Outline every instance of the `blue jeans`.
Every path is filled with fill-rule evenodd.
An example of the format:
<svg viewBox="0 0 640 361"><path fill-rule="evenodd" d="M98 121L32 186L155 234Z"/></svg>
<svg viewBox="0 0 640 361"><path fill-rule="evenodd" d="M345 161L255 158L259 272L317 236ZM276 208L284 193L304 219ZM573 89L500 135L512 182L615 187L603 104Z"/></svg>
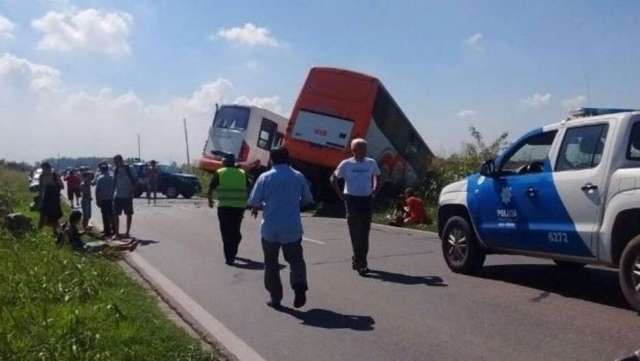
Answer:
<svg viewBox="0 0 640 361"><path fill-rule="evenodd" d="M88 199L82 198L81 203L81 208L83 216L86 219L90 219L91 217L91 199Z"/></svg>

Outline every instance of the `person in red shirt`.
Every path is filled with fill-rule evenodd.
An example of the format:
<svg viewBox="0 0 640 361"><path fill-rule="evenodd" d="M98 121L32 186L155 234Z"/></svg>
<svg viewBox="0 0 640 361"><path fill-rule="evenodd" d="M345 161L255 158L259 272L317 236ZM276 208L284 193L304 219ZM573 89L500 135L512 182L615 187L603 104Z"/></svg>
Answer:
<svg viewBox="0 0 640 361"><path fill-rule="evenodd" d="M80 195L81 197L80 186L82 180L78 175L77 177L75 170L71 170L64 178L64 180L67 184L67 195L72 207L74 207L74 196L76 200L76 207L80 207Z"/></svg>
<svg viewBox="0 0 640 361"><path fill-rule="evenodd" d="M403 223L404 225L413 224L417 224L426 223L427 217L425 209L423 200L420 198L415 196L415 191L411 188L407 188L405 191L405 217Z"/></svg>

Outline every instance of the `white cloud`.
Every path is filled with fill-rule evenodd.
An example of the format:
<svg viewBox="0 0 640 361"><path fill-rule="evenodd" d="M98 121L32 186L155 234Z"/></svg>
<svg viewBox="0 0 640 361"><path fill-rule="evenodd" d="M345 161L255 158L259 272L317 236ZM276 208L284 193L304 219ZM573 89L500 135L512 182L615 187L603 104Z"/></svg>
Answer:
<svg viewBox="0 0 640 361"><path fill-rule="evenodd" d="M479 33L476 33L471 36L464 41L464 44L468 47L476 51L484 51L484 38L483 34Z"/></svg>
<svg viewBox="0 0 640 361"><path fill-rule="evenodd" d="M0 39L4 38L7 39L12 39L14 38L13 31L15 28L15 24L7 18L1 15L0 16Z"/></svg>
<svg viewBox="0 0 640 361"><path fill-rule="evenodd" d="M233 101L233 103L243 105L248 105L255 106L270 110L276 113L282 114L282 108L280 105L280 100L278 96L262 97L254 97L240 96Z"/></svg>
<svg viewBox="0 0 640 361"><path fill-rule="evenodd" d="M257 46L261 46L276 47L280 45L279 41L270 35L270 30L264 27L259 27L251 23L246 23L241 27L223 28L218 31L216 35L219 37L236 44L252 47Z"/></svg>
<svg viewBox="0 0 640 361"><path fill-rule="evenodd" d="M478 112L474 110L468 109L466 110L462 110L457 113L457 117L461 119L468 120L474 119L478 114Z"/></svg>
<svg viewBox="0 0 640 361"><path fill-rule="evenodd" d="M62 12L51 11L42 17L32 21L32 27L44 34L37 45L38 49L66 51L76 49L81 49L112 54L127 54L131 51L128 40L134 18L126 12L114 12L108 13L91 8L83 10L73 9Z"/></svg>
<svg viewBox="0 0 640 361"><path fill-rule="evenodd" d="M571 98L563 99L562 102L563 107L567 110L571 110L582 107L586 104L587 100L586 96L582 95L581 95L576 96Z"/></svg>
<svg viewBox="0 0 640 361"><path fill-rule="evenodd" d="M221 104L235 102L245 104L254 104L278 111L281 107L277 96L257 97L235 94L233 85L229 80L222 78L206 82L185 96L175 96L160 104L150 104L137 94L131 91L120 93L108 88L96 90L73 90L66 86L59 71L54 68L10 55L0 55L0 150L3 158L21 160L34 161L59 154L72 156L111 155L119 153L134 157L137 153L136 135L140 132L142 139L142 154L144 158L165 161L184 161L184 136L182 130L182 119L187 118L189 130L191 154L198 155L202 148L212 119L215 103Z"/></svg>
<svg viewBox="0 0 640 361"><path fill-rule="evenodd" d="M550 103L552 96L550 93L541 94L539 93L535 93L529 97L522 99L523 104L533 109L538 109L546 106Z"/></svg>
<svg viewBox="0 0 640 361"><path fill-rule="evenodd" d="M5 54L0 57L0 84L2 84L0 92L5 91L9 91L16 87L25 87L30 91L56 90L60 82L60 72L56 69L48 66L33 63L25 59L19 58L11 54Z"/></svg>

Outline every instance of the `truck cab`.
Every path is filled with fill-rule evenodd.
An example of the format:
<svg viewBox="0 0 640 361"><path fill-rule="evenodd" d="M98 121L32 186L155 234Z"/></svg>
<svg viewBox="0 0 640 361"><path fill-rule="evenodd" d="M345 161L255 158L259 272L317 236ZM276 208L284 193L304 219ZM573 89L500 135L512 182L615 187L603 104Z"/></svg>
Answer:
<svg viewBox="0 0 640 361"><path fill-rule="evenodd" d="M575 111L565 120L529 132L516 141L496 159L486 161L478 173L445 187L440 194L438 216L443 255L449 267L455 272L472 273L480 270L487 254L508 253L553 259L559 267L578 268L588 264L597 264L618 268L621 288L630 305L640 311L640 110L583 108Z"/></svg>

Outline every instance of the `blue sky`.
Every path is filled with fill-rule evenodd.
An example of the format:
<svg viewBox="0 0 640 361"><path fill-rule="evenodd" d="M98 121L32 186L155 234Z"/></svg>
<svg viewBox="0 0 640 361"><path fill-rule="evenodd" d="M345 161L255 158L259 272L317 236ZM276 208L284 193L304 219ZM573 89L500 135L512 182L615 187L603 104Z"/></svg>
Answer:
<svg viewBox="0 0 640 361"><path fill-rule="evenodd" d="M190 121L192 153L198 154L211 118L198 102L219 100L234 101L240 98L267 106L288 115L310 66L329 65L366 72L380 78L428 143L438 154L458 150L469 125L476 125L488 138L509 130L513 139L528 129L562 119L570 106L585 105L616 107L640 107L640 47L637 17L640 12L640 2L634 1L238 1L36 1L0 0L0 14L14 26L0 37L0 54L11 54L14 63L22 61L58 70L55 104L64 104L64 113L42 99L51 95L12 92L18 101L0 103L0 130L11 131L16 118L27 118L34 141L6 142L0 149L9 158L35 160L52 152L81 156L92 145L92 154L132 151L131 135L142 131L147 157L181 160L183 148L173 135L177 130L168 118L186 116ZM96 12L86 21L121 21L119 30L106 34L91 30L81 42L57 33L65 23L73 25L77 16L90 8ZM35 145L49 144L48 134L57 133L61 138L68 135L80 140L34 150ZM5 70L3 81L0 61L0 85L5 88L22 86ZM92 109L69 102L80 94L101 114L91 118ZM99 129L101 133L60 131L67 126ZM214 82L215 92L198 98L197 89ZM52 118L45 122L33 109L41 109ZM58 40L43 46L43 39L49 35ZM59 17L43 19L50 12ZM127 94L125 107L120 97ZM166 126L164 133L154 128Z"/></svg>

